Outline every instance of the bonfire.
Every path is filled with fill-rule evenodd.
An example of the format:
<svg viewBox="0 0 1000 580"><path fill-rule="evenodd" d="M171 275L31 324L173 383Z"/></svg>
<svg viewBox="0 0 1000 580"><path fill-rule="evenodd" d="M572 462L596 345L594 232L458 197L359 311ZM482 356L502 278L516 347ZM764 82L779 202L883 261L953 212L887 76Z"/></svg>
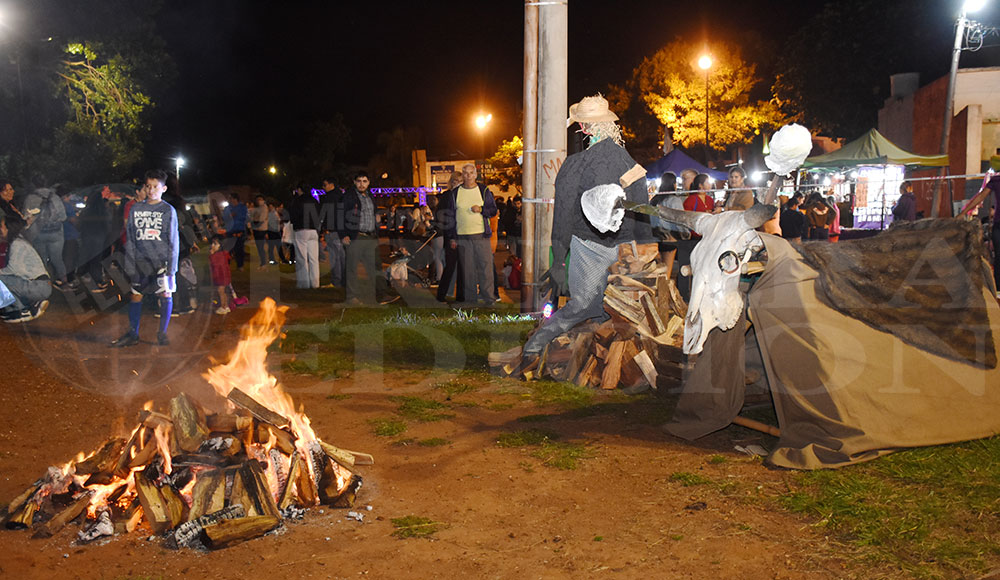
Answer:
<svg viewBox="0 0 1000 580"><path fill-rule="evenodd" d="M78 542L129 532L144 524L163 538L168 546L217 548L265 534L290 517L300 518L306 509L320 504L351 508L363 481L353 472L354 466L372 464L371 455L341 449L318 439L308 418L266 369L267 347L280 336L287 309L266 298L253 318L241 331L241 339L227 363L211 368L203 375L219 398L203 404L182 393L171 400L167 409L156 411L150 401L139 414L138 423L127 438L111 438L89 455L82 453L61 467L53 467L8 505L3 521L7 529L33 529L36 537L49 537L73 521L79 522Z"/></svg>

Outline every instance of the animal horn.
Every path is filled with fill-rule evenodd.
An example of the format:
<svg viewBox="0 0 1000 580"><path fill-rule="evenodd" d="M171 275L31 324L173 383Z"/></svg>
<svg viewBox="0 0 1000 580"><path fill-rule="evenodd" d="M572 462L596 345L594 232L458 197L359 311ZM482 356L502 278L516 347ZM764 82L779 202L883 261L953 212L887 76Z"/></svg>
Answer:
<svg viewBox="0 0 1000 580"><path fill-rule="evenodd" d="M755 203L752 207L744 211L744 219L750 227L755 229L760 227L774 216L776 209L773 205L766 205L759 203Z"/></svg>
<svg viewBox="0 0 1000 580"><path fill-rule="evenodd" d="M784 180L784 177L777 174L775 174L770 185L765 194L763 202L764 205L769 205L773 204L777 197L777 193L780 185Z"/></svg>
<svg viewBox="0 0 1000 580"><path fill-rule="evenodd" d="M664 207L656 207L658 214L661 219L681 225L685 226L692 230L699 233L698 224L702 218L711 214L680 210Z"/></svg>

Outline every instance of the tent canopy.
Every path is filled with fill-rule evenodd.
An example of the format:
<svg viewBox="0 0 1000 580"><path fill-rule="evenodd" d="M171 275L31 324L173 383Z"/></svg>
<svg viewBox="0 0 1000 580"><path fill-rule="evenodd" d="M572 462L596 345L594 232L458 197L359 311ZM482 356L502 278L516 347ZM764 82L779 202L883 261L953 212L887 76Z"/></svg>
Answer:
<svg viewBox="0 0 1000 580"><path fill-rule="evenodd" d="M871 129L868 133L836 150L825 154L807 158L803 165L803 169L835 170L848 167L884 165L901 165L915 167L946 167L949 163L948 155L938 155L924 156L908 152L895 145L875 129Z"/></svg>
<svg viewBox="0 0 1000 580"><path fill-rule="evenodd" d="M707 174L717 181L725 181L729 175L725 172L710 169L696 161L685 153L676 148L660 159L650 164L646 167L648 180L659 179L664 172L672 172L679 176L681 171L688 169L692 169L698 172Z"/></svg>

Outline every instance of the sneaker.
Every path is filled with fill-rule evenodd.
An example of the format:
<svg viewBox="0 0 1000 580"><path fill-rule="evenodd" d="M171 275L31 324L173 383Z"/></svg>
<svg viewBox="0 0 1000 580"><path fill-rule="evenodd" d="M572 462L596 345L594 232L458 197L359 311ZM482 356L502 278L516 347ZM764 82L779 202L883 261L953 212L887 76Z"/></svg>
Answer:
<svg viewBox="0 0 1000 580"><path fill-rule="evenodd" d="M227 307L221 307L217 309L216 309L215 313L219 315L225 315L230 313L232 311Z"/></svg>
<svg viewBox="0 0 1000 580"><path fill-rule="evenodd" d="M158 344L162 346L166 346L170 344L169 338L167 336L165 332L159 332L157 338Z"/></svg>
<svg viewBox="0 0 1000 580"><path fill-rule="evenodd" d="M52 282L52 285L56 288L60 290L62 290L67 286L66 282L60 280L56 280Z"/></svg>
<svg viewBox="0 0 1000 580"><path fill-rule="evenodd" d="M129 330L118 339L111 342L111 346L121 348L133 346L139 343L139 337L131 330Z"/></svg>
<svg viewBox="0 0 1000 580"><path fill-rule="evenodd" d="M2 316L3 321L9 323L21 323L29 321L33 319L32 313L28 308L23 310L13 310L9 312L5 312Z"/></svg>
<svg viewBox="0 0 1000 580"><path fill-rule="evenodd" d="M196 310L189 308L188 309L174 310L172 312L171 317L176 317L190 314L194 312Z"/></svg>
<svg viewBox="0 0 1000 580"><path fill-rule="evenodd" d="M49 300L43 300L28 308L31 314L32 319L37 318L43 315L49 305Z"/></svg>
<svg viewBox="0 0 1000 580"><path fill-rule="evenodd" d="M232 300L233 304L237 306L246 305L249 301L249 299L245 296L242 296L235 298Z"/></svg>

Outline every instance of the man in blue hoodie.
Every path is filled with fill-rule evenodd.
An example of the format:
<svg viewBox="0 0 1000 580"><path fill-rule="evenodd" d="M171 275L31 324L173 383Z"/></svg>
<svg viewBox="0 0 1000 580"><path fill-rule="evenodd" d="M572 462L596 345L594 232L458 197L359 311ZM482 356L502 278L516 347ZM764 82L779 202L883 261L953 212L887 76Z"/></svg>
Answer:
<svg viewBox="0 0 1000 580"><path fill-rule="evenodd" d="M178 268L180 243L177 217L173 206L161 200L166 188L167 174L162 170L152 170L146 173L146 200L132 205L126 225L126 242L125 270L131 281L131 299L128 309L130 329L118 339L112 342L112 346L121 347L133 346L139 343L139 328L142 311L143 295L154 294L160 298L160 321L158 335L158 345L168 345L167 329L172 311L172 295L176 290L176 273Z"/></svg>

